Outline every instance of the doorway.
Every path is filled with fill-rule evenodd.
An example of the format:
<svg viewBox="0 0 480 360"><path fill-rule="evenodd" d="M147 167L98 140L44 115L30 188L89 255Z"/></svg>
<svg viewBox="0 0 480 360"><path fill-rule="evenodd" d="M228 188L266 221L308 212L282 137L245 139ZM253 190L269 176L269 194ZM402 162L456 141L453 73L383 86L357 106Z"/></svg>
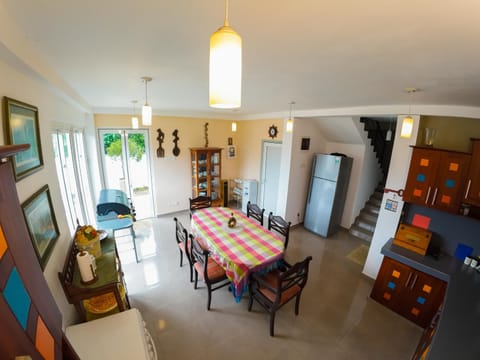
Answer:
<svg viewBox="0 0 480 360"><path fill-rule="evenodd" d="M276 213L279 182L282 146L282 142L277 142L263 141L262 146L262 160L260 186L260 206L265 209L265 214L269 214L271 212Z"/></svg>
<svg viewBox="0 0 480 360"><path fill-rule="evenodd" d="M135 208L137 219L142 219L149 218L154 216L154 210L153 193L151 177L149 140L148 135L148 130L144 129L102 129L98 131L99 145L100 143L104 187L110 189L118 189L124 191L131 200Z"/></svg>

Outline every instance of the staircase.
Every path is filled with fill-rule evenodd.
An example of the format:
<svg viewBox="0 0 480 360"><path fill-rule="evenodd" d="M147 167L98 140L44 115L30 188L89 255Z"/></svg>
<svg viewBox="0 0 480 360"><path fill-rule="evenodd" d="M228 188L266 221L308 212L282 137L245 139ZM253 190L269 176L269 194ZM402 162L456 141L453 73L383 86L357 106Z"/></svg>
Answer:
<svg viewBox="0 0 480 360"><path fill-rule="evenodd" d="M370 197L365 206L360 212L359 216L355 220L354 224L350 227L349 232L352 235L366 241L371 242L374 232L382 200L383 194L383 185L379 185L375 191Z"/></svg>

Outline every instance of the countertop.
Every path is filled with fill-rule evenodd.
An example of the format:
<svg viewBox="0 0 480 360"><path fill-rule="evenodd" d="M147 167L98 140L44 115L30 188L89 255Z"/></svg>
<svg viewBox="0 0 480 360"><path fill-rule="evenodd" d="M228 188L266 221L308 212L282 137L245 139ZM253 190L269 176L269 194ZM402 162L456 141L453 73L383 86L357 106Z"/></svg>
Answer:
<svg viewBox="0 0 480 360"><path fill-rule="evenodd" d="M427 359L432 360L448 360L457 358L480 359L480 274L474 269L465 265L460 260L448 255L442 255L437 259L430 256L423 256L393 244L392 238L383 246L381 253L393 259L401 262L411 267L448 282L443 308Z"/></svg>

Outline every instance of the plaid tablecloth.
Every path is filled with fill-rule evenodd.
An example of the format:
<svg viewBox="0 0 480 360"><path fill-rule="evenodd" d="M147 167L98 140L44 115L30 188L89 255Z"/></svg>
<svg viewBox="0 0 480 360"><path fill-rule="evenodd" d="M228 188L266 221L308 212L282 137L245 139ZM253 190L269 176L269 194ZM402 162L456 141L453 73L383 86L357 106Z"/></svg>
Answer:
<svg viewBox="0 0 480 360"><path fill-rule="evenodd" d="M260 271L275 267L278 261L283 258L284 242L275 234L269 231L253 220L246 217L242 212L229 208L212 207L195 211L192 218L191 229L192 234L210 250L214 259L225 268L227 276L232 281L234 296L238 302L247 286L248 275L252 271ZM237 220L237 227L229 228L227 224L232 212Z"/></svg>

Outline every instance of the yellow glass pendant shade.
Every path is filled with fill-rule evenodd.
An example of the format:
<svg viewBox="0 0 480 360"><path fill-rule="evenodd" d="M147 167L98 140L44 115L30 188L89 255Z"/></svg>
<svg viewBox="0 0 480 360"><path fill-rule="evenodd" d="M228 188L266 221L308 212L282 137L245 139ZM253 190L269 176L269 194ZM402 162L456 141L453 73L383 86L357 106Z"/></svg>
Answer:
<svg viewBox="0 0 480 360"><path fill-rule="evenodd" d="M239 108L241 105L241 90L242 68L242 38L230 27L226 21L224 26L218 29L210 38L209 92L209 105L214 108L226 109Z"/></svg>
<svg viewBox="0 0 480 360"><path fill-rule="evenodd" d="M400 136L403 138L410 138L412 134L413 128L414 119L410 116L408 116L404 118L402 123L401 134Z"/></svg>

